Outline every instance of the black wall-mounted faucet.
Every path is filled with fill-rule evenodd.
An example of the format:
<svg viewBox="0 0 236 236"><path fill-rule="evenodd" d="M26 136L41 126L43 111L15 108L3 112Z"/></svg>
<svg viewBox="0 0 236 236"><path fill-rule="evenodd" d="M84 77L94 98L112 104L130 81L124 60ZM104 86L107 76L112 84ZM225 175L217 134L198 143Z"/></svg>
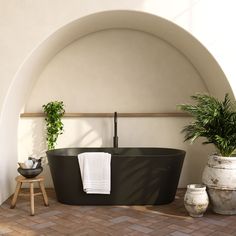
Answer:
<svg viewBox="0 0 236 236"><path fill-rule="evenodd" d="M117 112L114 112L114 133L113 142L113 146L114 148L118 148L118 143L117 128Z"/></svg>

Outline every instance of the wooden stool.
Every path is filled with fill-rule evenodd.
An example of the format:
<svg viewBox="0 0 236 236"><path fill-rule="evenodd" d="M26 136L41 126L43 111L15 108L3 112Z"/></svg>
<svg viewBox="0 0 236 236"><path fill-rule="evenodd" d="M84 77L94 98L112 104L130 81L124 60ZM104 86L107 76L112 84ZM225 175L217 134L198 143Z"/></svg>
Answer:
<svg viewBox="0 0 236 236"><path fill-rule="evenodd" d="M17 181L16 189L12 199L10 208L13 209L16 205L16 203L18 195L26 196L24 195L30 196L31 212L32 217L34 214L34 196L41 195L43 195L43 198L45 206L48 206L48 200L44 185L44 177L40 176L33 178L26 178L22 176L18 176L14 179ZM23 183L29 183L30 187L30 193L28 194L19 194L21 187ZM34 183L36 183L36 181L39 185L39 187L41 191L42 192L34 193Z"/></svg>

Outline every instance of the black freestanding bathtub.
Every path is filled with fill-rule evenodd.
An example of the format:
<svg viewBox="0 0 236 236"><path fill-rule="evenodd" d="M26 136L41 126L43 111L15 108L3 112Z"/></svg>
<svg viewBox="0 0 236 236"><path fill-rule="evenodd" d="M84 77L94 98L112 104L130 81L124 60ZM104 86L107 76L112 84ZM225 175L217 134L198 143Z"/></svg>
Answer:
<svg viewBox="0 0 236 236"><path fill-rule="evenodd" d="M185 151L176 149L166 148L65 148L52 150L47 152L47 156L54 185L57 198L59 202L67 204L78 205L149 205L166 204L172 202L175 196L182 167L185 155ZM111 195L95 194L86 194L83 189L77 155L84 152L107 152L111 154Z"/></svg>

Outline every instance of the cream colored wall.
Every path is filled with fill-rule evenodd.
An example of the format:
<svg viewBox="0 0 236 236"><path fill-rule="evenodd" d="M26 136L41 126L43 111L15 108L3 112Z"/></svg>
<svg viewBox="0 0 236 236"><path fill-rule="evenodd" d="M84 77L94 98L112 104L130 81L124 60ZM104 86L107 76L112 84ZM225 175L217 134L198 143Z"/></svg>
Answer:
<svg viewBox="0 0 236 236"><path fill-rule="evenodd" d="M21 0L2 0L0 3L0 36L1 40L0 45L0 60L1 64L0 71L0 127L1 131L0 136L0 184L1 188L0 197L0 204L12 193L15 186L14 177L16 173L17 151L16 147L17 143L17 118L19 115L19 107L25 103L25 99L26 93L24 88L29 89L31 86L28 81L18 83L16 75L30 54L51 34L61 27L76 19L96 12L121 9L141 11L151 13L165 18L183 27L188 31L196 36L203 44L207 46L220 63L227 75L233 89L236 91L235 82L235 72L234 65L235 45L234 40L235 35L234 24L236 16L233 11L235 2L234 0L222 1L206 0L202 1L198 0L180 0L176 1L170 0L161 1L151 0L142 0L130 1L124 0L116 1L99 0L101 1L70 0L69 4L67 0L43 0L39 1ZM196 164L200 163L203 160L197 158L191 161ZM35 56L32 65L38 61ZM24 71L25 74L34 73L31 71ZM198 152L196 149L193 155L198 156ZM214 69L210 71L214 79ZM201 60L196 57L195 61ZM209 90L214 81L209 86ZM216 82L221 84L221 80ZM207 39L214 39L214 43L213 41ZM207 78L209 74L205 74Z"/></svg>
<svg viewBox="0 0 236 236"><path fill-rule="evenodd" d="M150 34L138 31L121 29L111 29L90 34L70 44L56 55L47 65L39 77L25 105L25 112L42 112L42 105L54 100L64 100L67 112L172 112L176 112L176 104L188 101L191 94L198 92L207 92L204 82L193 66L182 53L164 41ZM184 187L190 182L196 181L199 177L201 172L192 173L188 170L197 167L193 161L195 148L188 148L188 144L183 144L183 135L179 132L189 119L185 118L119 118L118 130L119 136L119 145L129 147L170 147L188 150L181 180L180 187ZM64 118L65 132L59 139L57 147L101 147L111 147L113 134L113 120L108 118ZM19 136L18 141L19 159L22 161L31 155L36 156L42 156L46 148L45 139L44 120L39 118L22 118L19 125ZM47 177L47 186L51 186L50 174L47 166L44 173ZM205 151L199 151L204 158ZM203 169L203 165L199 162L199 168Z"/></svg>
<svg viewBox="0 0 236 236"><path fill-rule="evenodd" d="M234 92L236 91L236 74L235 65L236 43L235 45L236 37L236 31L234 26L236 19L235 10L236 6L236 2L233 0L229 0L225 1L221 0L216 1L212 0L206 0L202 1L194 1L193 5L190 2L189 8L181 12L174 18L174 22L185 29L198 39L209 51L216 59L223 70L226 76L229 81Z"/></svg>
<svg viewBox="0 0 236 236"><path fill-rule="evenodd" d="M197 92L207 92L207 89L201 77L189 61L180 52L170 45L162 40L150 34L133 30L112 29L114 30L105 30L87 35L66 47L53 58L42 72L37 81L25 105L25 112L41 112L43 104L53 100L63 100L66 106L67 112L171 112L176 111L176 104L188 101L190 96Z"/></svg>

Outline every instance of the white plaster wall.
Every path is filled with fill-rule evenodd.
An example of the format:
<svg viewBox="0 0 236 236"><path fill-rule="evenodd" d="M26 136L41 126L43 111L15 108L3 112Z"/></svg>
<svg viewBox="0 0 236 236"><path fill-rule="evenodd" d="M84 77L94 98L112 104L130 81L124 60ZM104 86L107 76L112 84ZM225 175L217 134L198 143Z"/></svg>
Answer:
<svg viewBox="0 0 236 236"><path fill-rule="evenodd" d="M25 105L24 112L42 112L42 105L55 100L64 100L67 112L146 112L176 112L176 104L188 101L191 94L198 92L208 92L204 82L193 66L182 53L164 41L150 34L138 31L121 29L111 29L90 34L70 44L56 55L47 65L39 77ZM182 128L190 119L184 118L119 118L119 145L129 147L167 147L180 148L188 151L179 187L185 187L189 182L200 181L201 171L188 172L196 167L194 160L194 148L188 148L188 144L183 144L183 136L180 132ZM59 139L57 147L112 147L113 121L107 118L64 118L65 132ZM19 125L19 135L18 140L19 160L23 161L29 156L43 156L46 148L44 124L43 119L35 118L22 118ZM47 186L51 186L50 176L47 165L45 168L45 173L47 181ZM205 151L199 151L204 161ZM202 160L199 164L200 169L204 167Z"/></svg>
<svg viewBox="0 0 236 236"><path fill-rule="evenodd" d="M110 30L105 30L90 34L80 39L66 47L55 56L41 73L25 105L25 112L42 112L42 105L54 100L63 100L66 106L67 112L165 112L171 112L176 111L176 104L189 101L189 96L198 92L208 92L203 80L193 66L182 53L164 41L150 34L133 30L112 29Z"/></svg>
<svg viewBox="0 0 236 236"><path fill-rule="evenodd" d="M14 180L17 157L16 143L17 141L16 133L8 132L12 129L17 130L17 125L14 118L19 115L18 106L24 104L25 91L21 87L26 85L22 83L17 84L14 79L17 72L30 53L46 38L57 29L73 20L85 15L100 11L124 9L148 12L158 15L178 24L196 36L207 47L220 63L228 78L235 92L236 91L235 82L234 56L236 51L234 42L235 34L234 22L236 21L236 15L234 14L235 4L235 0L229 0L225 1L221 0L216 1L212 0L180 0L176 1L172 0L140 0L132 1L122 0L118 1L112 0L89 1L83 0L45 0L38 1L24 0L2 0L0 3L0 52L1 50L0 59L1 64L0 71L0 126L1 130L0 139L0 184L1 188L0 197L0 203L4 201L12 192L15 185ZM11 97L7 96L13 86L17 86L18 90L17 97ZM10 107L3 107L9 99L16 100ZM2 111L8 116L3 117ZM208 41L208 39L214 39L214 42ZM11 140L6 143L5 140ZM197 157L194 162L198 161ZM195 27L198 23L199 27Z"/></svg>
<svg viewBox="0 0 236 236"><path fill-rule="evenodd" d="M235 65L236 43L235 45L236 37L236 33L235 26L236 17L235 13L236 5L236 1L230 0L225 1L221 0L214 1L214 0L196 1L184 11L180 12L174 19L174 22L179 25L185 29L197 38L210 52L216 59L223 70L232 87L233 91L236 91L236 74Z"/></svg>

